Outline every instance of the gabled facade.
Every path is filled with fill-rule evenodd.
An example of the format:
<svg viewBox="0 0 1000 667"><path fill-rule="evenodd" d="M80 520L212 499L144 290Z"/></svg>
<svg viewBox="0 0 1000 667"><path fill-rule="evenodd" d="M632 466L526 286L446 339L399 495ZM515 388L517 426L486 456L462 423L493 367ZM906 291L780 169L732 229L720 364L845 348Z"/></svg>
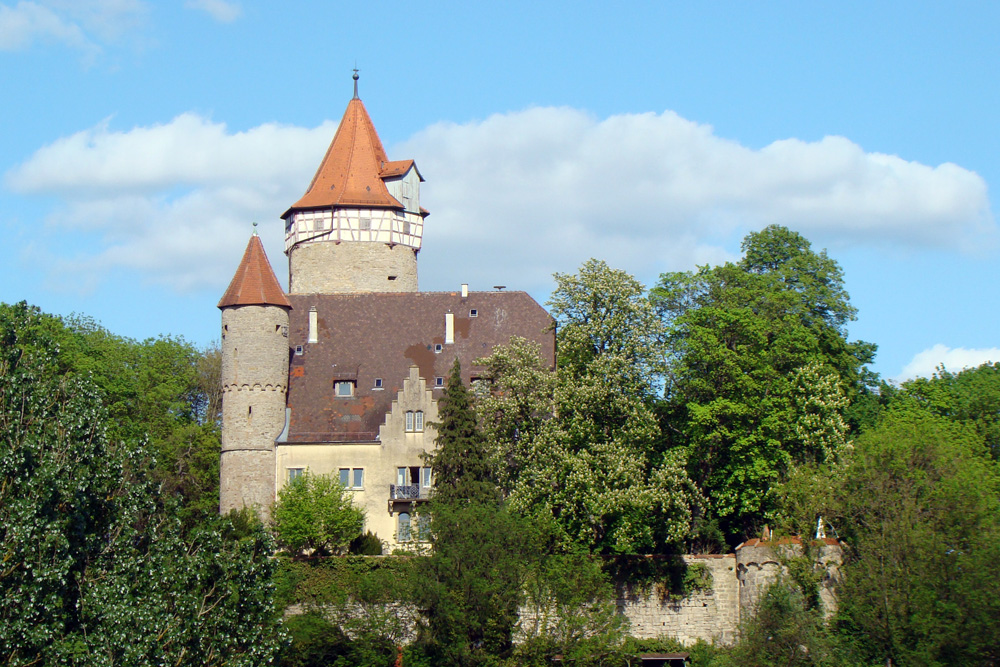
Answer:
<svg viewBox="0 0 1000 667"><path fill-rule="evenodd" d="M323 161L303 197L284 213L290 289L283 294L255 235L234 280L219 306L223 312L224 400L221 511L254 504L266 515L279 490L303 471L337 476L366 511L366 526L391 546L417 538L415 521L433 486L433 474L421 456L434 448L438 399L455 358L461 362L465 383L475 383L481 370L474 362L517 335L540 343L544 359L555 364L554 320L524 291L470 292L465 285L453 292L418 292L417 262L427 211L420 207L419 188L423 179L413 160L389 161L356 89ZM272 400L264 406L240 384L253 375L252 385Z"/></svg>

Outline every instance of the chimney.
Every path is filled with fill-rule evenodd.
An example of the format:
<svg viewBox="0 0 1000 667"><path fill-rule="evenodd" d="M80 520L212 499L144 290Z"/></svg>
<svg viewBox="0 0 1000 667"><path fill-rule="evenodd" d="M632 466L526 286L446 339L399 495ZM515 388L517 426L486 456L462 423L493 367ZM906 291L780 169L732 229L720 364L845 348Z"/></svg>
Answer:
<svg viewBox="0 0 1000 667"><path fill-rule="evenodd" d="M454 314L449 312L445 314L445 344L454 344Z"/></svg>
<svg viewBox="0 0 1000 667"><path fill-rule="evenodd" d="M316 307L314 306L310 308L309 314L308 337L308 343L318 343L318 315Z"/></svg>
<svg viewBox="0 0 1000 667"><path fill-rule="evenodd" d="M469 290L468 289L468 284L464 282L461 286L461 295L463 299L468 297Z"/></svg>

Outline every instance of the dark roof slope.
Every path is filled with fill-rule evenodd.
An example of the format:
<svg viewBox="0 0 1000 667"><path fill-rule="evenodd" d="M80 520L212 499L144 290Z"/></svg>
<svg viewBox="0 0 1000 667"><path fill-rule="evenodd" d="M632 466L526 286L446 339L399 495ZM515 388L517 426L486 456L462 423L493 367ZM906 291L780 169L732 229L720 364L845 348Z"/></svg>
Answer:
<svg viewBox="0 0 1000 667"><path fill-rule="evenodd" d="M373 442L412 364L418 365L422 377L433 387L436 377L446 377L456 357L461 361L465 382L478 375L472 361L489 354L494 346L507 343L515 335L540 342L544 361L555 366L555 335L552 317L525 292L472 292L464 299L459 292L403 293L372 293L357 295L289 295L293 308L290 318L289 344L303 346L302 355L291 355L288 400L291 413L287 442ZM332 384L339 380L357 382L353 398L335 398ZM315 306L318 317L318 343L307 344L309 312ZM445 313L454 314L455 343L445 344ZM382 389L375 388L376 379L382 379Z"/></svg>
<svg viewBox="0 0 1000 667"><path fill-rule="evenodd" d="M264 248L256 232L251 237L239 266L229 286L218 304L218 308L240 305L274 305L290 308L291 306L282 289L267 258Z"/></svg>

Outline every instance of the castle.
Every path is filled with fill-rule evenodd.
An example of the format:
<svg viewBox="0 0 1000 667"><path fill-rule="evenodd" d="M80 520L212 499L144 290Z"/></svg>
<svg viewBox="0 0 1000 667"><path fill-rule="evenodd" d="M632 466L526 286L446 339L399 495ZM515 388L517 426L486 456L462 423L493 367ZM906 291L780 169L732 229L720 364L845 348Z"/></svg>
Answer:
<svg viewBox="0 0 1000 667"><path fill-rule="evenodd" d="M420 184L424 180L413 160L390 161L358 93L355 72L354 92L335 135L306 193L283 214L289 270L288 293L283 292L256 233L251 238L236 273L218 305L222 312L222 381L223 389L220 512L253 505L266 520L280 488L304 472L336 475L366 514L366 527L391 547L418 539L415 521L433 486L433 473L421 456L434 448L437 404L453 361L460 360L464 383L476 383L480 370L474 362L517 335L538 342L545 362L555 366L554 320L527 293L514 291L469 291L467 284L452 292L419 292L416 264L428 212L420 206Z"/></svg>

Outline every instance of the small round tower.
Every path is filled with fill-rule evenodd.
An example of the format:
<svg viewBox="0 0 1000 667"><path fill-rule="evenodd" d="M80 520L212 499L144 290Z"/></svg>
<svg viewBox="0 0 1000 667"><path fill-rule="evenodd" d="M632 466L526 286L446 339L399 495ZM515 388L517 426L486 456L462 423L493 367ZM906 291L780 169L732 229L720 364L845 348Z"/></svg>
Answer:
<svg viewBox="0 0 1000 667"><path fill-rule="evenodd" d="M275 496L275 440L284 429L288 373L288 331L290 303L281 288L268 261L260 238L253 233L235 276L218 306L222 312L222 450L220 464L220 513L244 507L256 507L264 519L268 518Z"/></svg>
<svg viewBox="0 0 1000 667"><path fill-rule="evenodd" d="M413 160L390 161L357 91L358 74L354 73L354 98L350 101L336 133L305 195L284 213L286 237L285 251L289 259L289 294L323 294L373 292L418 292L417 263L426 212L419 205L420 184L423 180Z"/></svg>

